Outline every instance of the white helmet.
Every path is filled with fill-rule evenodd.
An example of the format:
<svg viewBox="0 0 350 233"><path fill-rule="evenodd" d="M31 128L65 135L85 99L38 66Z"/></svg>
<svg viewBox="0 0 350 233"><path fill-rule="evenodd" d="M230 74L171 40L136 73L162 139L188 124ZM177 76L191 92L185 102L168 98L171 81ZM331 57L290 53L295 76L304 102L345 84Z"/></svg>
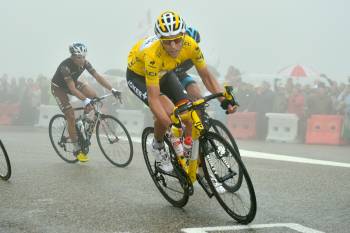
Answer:
<svg viewBox="0 0 350 233"><path fill-rule="evenodd" d="M180 16L176 13L172 11L166 11L161 14L158 18L155 24L155 34L156 34L158 38L174 36L179 34L180 33L185 33L186 29L185 23L181 16Z"/></svg>
<svg viewBox="0 0 350 233"><path fill-rule="evenodd" d="M77 42L72 43L69 47L69 50L72 55L80 55L85 57L87 52L87 48L84 44Z"/></svg>

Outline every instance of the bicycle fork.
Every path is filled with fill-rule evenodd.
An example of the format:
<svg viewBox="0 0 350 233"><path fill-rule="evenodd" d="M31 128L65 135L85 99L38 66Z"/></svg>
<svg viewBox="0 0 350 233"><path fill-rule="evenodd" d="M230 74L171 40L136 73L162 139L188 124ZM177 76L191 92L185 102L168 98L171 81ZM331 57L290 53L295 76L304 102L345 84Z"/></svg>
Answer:
<svg viewBox="0 0 350 233"><path fill-rule="evenodd" d="M206 150L208 150L205 154L207 155L209 166L218 182L222 183L234 177L234 176L238 174L232 170L230 166L223 156L217 156L223 163L227 169L228 170L228 174L222 177L221 178L215 168L213 160L210 153L214 151L209 151L208 146L208 143L207 145L205 149ZM219 151L219 148L215 145L210 145L214 150L215 151ZM208 142L209 143L211 144L209 140ZM226 148L224 148L225 150L226 152Z"/></svg>

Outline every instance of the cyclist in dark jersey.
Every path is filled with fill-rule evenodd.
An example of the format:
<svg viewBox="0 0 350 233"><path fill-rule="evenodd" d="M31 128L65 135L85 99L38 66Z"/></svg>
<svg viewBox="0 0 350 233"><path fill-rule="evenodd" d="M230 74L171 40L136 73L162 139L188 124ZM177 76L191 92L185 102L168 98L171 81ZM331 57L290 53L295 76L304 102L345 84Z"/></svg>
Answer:
<svg viewBox="0 0 350 233"><path fill-rule="evenodd" d="M190 98L192 99L196 99L201 98L201 92L199 87L195 80L186 72L189 70L194 66L193 61L189 59L182 63L177 67L173 70L173 71L178 78L180 82L187 92ZM198 31L195 28L191 27L187 27L186 30L186 34L190 35L198 44L200 41L200 35Z"/></svg>
<svg viewBox="0 0 350 233"><path fill-rule="evenodd" d="M90 103L91 99L97 96L96 92L89 85L78 80L81 74L86 70L104 87L109 90L116 96L119 92L115 89L114 89L106 79L98 73L96 71L93 67L85 58L87 51L87 49L85 45L81 43L74 43L68 47L71 54L71 56L62 62L57 69L51 81L51 91L56 100L59 107L65 115L67 122L69 135L74 147L74 154L80 162L84 162L88 161L87 155L82 152L80 146L77 141L77 136L75 126L75 118L74 111L69 101L68 94L76 97L82 101L86 111L90 111L91 107Z"/></svg>

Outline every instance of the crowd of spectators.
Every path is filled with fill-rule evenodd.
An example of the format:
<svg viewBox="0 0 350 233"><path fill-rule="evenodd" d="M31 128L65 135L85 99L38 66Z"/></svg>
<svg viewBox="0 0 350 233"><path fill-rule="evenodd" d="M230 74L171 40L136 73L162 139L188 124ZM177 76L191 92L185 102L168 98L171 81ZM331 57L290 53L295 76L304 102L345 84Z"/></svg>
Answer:
<svg viewBox="0 0 350 233"><path fill-rule="evenodd" d="M259 84L245 83L238 69L230 65L224 77L224 82L233 86L236 88L236 96L240 105L239 111L257 113L257 137L262 139L266 136L267 128L267 122L266 113L293 113L297 115L299 119L300 131L300 137L304 135L307 118L314 114L319 114L328 115L339 114L345 116L345 124L350 124L350 77L348 83L337 82L328 78L326 75L321 75L319 79L315 79L314 83L304 85L290 78L284 80L276 79L272 82L263 81ZM0 77L0 103L8 103L19 104L20 112L14 122L20 124L34 125L38 120L40 104L56 104L50 92L50 79L41 75L38 76L35 80L31 78L11 78L5 74ZM143 103L137 99L128 89L125 79L111 80L113 86L123 91L123 104L119 104L117 108L134 109L144 109ZM102 88L91 79L87 79L95 87L100 95L104 92ZM217 117L222 119L222 115Z"/></svg>
<svg viewBox="0 0 350 233"><path fill-rule="evenodd" d="M254 85L243 81L241 76L239 70L231 66L228 70L225 76L225 83L232 85L237 88L236 96L240 104L239 111L253 112L257 112L257 137L261 139L266 138L267 126L267 122L266 113L292 113L297 115L299 119L299 126L300 140L303 140L303 135L305 135L306 121L310 116L315 114L326 115L343 115L345 120L345 124L349 124L350 120L350 77L348 83L339 83L332 80L323 74L311 84L302 84L292 78L288 78L283 82L279 79L275 79L272 84L266 81L262 81L259 85Z"/></svg>
<svg viewBox="0 0 350 233"><path fill-rule="evenodd" d="M39 108L40 104L49 104L50 96L51 95L49 91L50 80L46 77L40 74L35 80L31 78L19 78L9 77L6 73L0 77L0 104L16 104L19 108L19 112L13 121L14 124L27 125L33 125L37 122L39 115Z"/></svg>

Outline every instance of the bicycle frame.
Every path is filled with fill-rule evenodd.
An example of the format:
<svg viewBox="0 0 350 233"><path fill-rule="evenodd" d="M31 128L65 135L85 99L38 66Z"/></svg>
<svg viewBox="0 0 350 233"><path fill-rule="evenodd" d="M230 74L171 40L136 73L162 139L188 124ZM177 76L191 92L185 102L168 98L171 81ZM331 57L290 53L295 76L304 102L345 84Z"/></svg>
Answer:
<svg viewBox="0 0 350 233"><path fill-rule="evenodd" d="M111 94L107 94L100 97L96 97L92 99L91 104L93 108L94 109L90 111L95 111L94 116L95 114L94 120L90 121L89 124L89 129L84 128L86 136L87 136L86 140L84 141L80 138L82 137L81 133L80 133L77 128L78 141L81 141L83 145L79 145L83 148L87 148L86 150L88 150L88 147L90 144L90 140L94 130L97 124L101 119L104 115L101 110L102 110L103 103L102 100L111 96L114 96ZM64 129L63 129L60 142L64 143L66 142L66 138L64 137L64 133L67 127L66 125ZM75 111L83 111L86 109L83 107L78 107L73 109ZM83 119L82 120L85 127L85 122L88 120L85 118ZM117 96L120 102L122 102L121 100L121 96ZM87 153L89 151L84 151Z"/></svg>
<svg viewBox="0 0 350 233"><path fill-rule="evenodd" d="M177 156L177 159L188 175L193 184L197 179L197 174L199 154L199 140L200 136L204 135L206 131L201 119L198 114L196 110L206 103L210 100L219 97L224 97L229 100L234 99L232 92L232 87L225 86L225 92L221 93L214 94L198 100L191 103L191 102L175 107L171 116L171 120L174 126L178 128L182 128L182 121L191 120L192 124L192 135L193 143L191 156L187 164L186 158L182 156ZM174 135L179 137L182 135Z"/></svg>

